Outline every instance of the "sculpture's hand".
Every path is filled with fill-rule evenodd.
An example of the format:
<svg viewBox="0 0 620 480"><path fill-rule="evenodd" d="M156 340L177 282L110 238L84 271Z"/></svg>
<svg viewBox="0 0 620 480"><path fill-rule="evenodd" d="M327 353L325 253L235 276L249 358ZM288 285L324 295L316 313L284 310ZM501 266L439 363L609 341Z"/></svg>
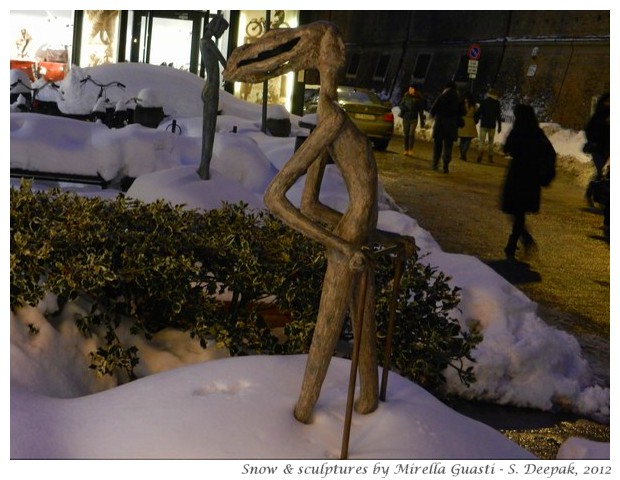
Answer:
<svg viewBox="0 0 620 480"><path fill-rule="evenodd" d="M414 237L376 229L373 240L377 241L388 248L388 249L393 251L395 246L402 249L402 254L407 258L412 256L416 253L417 249L416 243Z"/></svg>
<svg viewBox="0 0 620 480"><path fill-rule="evenodd" d="M403 247L405 257L408 258L412 256L416 253L417 248L414 237L405 236L401 236L397 239L397 243Z"/></svg>
<svg viewBox="0 0 620 480"><path fill-rule="evenodd" d="M372 260L372 254L370 250L366 247L358 250L353 250L349 257L349 268L351 271L360 272L366 269Z"/></svg>
<svg viewBox="0 0 620 480"><path fill-rule="evenodd" d="M366 268L367 260L365 256L361 251L357 251L350 257L349 262L349 268L351 271L360 272Z"/></svg>

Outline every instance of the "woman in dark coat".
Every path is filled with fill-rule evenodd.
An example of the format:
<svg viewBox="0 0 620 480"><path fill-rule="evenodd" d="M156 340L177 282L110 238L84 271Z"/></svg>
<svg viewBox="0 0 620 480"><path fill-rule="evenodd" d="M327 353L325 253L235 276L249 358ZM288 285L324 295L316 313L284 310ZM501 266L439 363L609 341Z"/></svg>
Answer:
<svg viewBox="0 0 620 480"><path fill-rule="evenodd" d="M513 227L504 251L508 258L514 258L519 239L527 251L535 245L534 239L528 231L525 224L526 213L535 213L539 212L541 193L540 164L544 149L553 148L538 123L536 115L532 107L528 105L518 104L514 109L515 120L512 129L508 135L504 147L504 152L512 158L507 171L501 199L501 208L503 212L513 216Z"/></svg>
<svg viewBox="0 0 620 480"><path fill-rule="evenodd" d="M595 168L595 172L591 182L589 184L585 194L586 199L592 207L594 203L593 196L595 182L600 180L603 176L603 170L610 157L610 94L608 92L600 96L597 102L594 113L587 123L584 129L587 141L583 151L591 155L593 164Z"/></svg>
<svg viewBox="0 0 620 480"><path fill-rule="evenodd" d="M433 169L437 171L440 158L443 158L443 172L448 174L453 145L458 137L459 120L466 113L463 105L460 101L455 83L450 80L441 94L435 101L430 110L430 114L434 117L433 134L434 145L433 148Z"/></svg>
<svg viewBox="0 0 620 480"><path fill-rule="evenodd" d="M403 120L404 150L403 154L409 156L413 156L413 148L415 141L415 133L418 123L419 118L421 127L425 128L425 118L423 108L422 99L420 95L413 84L410 84L407 91L399 103L400 115Z"/></svg>

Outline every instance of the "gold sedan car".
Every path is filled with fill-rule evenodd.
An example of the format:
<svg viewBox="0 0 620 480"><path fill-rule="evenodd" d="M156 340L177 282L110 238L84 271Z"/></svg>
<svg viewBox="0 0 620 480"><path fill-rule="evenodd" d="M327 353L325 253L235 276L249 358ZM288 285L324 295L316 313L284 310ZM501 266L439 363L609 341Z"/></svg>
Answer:
<svg viewBox="0 0 620 480"><path fill-rule="evenodd" d="M367 135L377 150L385 150L393 134L394 128L394 117L389 102L384 102L371 90L356 87L340 86L338 90L338 102L358 128ZM318 88L307 88L304 106L304 114L316 113L319 93Z"/></svg>

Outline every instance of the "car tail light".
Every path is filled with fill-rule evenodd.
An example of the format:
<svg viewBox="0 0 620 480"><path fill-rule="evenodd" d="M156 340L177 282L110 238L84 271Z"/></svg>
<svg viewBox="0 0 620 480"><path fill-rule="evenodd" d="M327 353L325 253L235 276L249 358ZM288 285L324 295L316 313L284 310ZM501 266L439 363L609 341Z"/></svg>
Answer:
<svg viewBox="0 0 620 480"><path fill-rule="evenodd" d="M393 113L389 112L391 113L385 113L383 116L383 120L386 122L393 123L394 121L394 117Z"/></svg>

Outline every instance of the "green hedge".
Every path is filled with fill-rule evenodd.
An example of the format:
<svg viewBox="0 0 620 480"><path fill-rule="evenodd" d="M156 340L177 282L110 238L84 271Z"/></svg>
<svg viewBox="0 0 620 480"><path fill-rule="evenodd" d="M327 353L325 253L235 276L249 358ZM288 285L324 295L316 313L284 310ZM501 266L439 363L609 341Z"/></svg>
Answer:
<svg viewBox="0 0 620 480"><path fill-rule="evenodd" d="M98 329L104 328L107 344L91 354L92 367L103 375L121 369L134 379L133 369L140 359L136 346L124 344L115 333L122 319L131 319L131 333L148 337L165 328L179 329L198 339L204 347L210 339L229 349L232 355L306 353L311 341L326 263L323 248L283 224L268 212L248 210L245 204L223 204L222 208L205 212L171 205L162 201L147 204L120 196L115 199L88 198L58 191L35 192L26 181L18 189L11 189L11 309L16 310L25 305L36 305L48 291L58 297L59 307L78 298L89 302L91 312L75 320L85 337ZM448 365L457 369L464 384L475 381L474 371L461 365L481 338L478 334L463 331L449 312L459 304L458 288L451 288L443 274L418 262L415 256L408 260L403 276L394 341L392 368L428 389L438 391L445 381L441 373ZM379 260L377 266L377 317L380 354L384 342L393 273L390 257ZM263 318L261 307L267 300L292 318L284 329L284 339L276 337ZM230 292L231 302L217 301L216 294Z"/></svg>

